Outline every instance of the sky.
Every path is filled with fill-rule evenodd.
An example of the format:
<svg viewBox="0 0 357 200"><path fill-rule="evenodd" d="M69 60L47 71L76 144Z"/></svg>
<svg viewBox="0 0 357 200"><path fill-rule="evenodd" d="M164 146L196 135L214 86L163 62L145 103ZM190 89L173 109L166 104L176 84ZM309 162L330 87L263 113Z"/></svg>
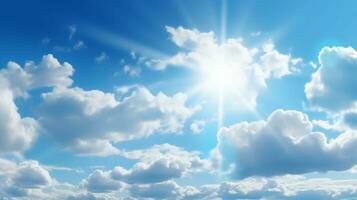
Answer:
<svg viewBox="0 0 357 200"><path fill-rule="evenodd" d="M73 200L112 200L181 199L224 200L243 199L334 200L357 199L357 61L357 18L354 1L282 1L213 0L99 1L90 0L64 1L23 1L13 0L0 2L0 200L60 199Z"/></svg>

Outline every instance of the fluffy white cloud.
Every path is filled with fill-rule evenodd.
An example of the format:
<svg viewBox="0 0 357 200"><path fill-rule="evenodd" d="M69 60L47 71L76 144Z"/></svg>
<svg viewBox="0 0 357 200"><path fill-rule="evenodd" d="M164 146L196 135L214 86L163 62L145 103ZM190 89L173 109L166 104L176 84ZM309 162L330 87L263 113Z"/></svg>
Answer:
<svg viewBox="0 0 357 200"><path fill-rule="evenodd" d="M312 74L311 80L305 86L305 92L308 100L312 107L329 112L339 112L356 107L357 101L357 88L353 86L357 85L357 80L354 75L357 73L357 51L350 47L324 47L319 54L319 66L316 72Z"/></svg>
<svg viewBox="0 0 357 200"><path fill-rule="evenodd" d="M110 175L108 172L104 172L100 170L96 170L87 178L89 179L85 180L84 184L86 187L90 192L99 193L106 193L118 190L121 186L120 182L111 179Z"/></svg>
<svg viewBox="0 0 357 200"><path fill-rule="evenodd" d="M37 65L35 62L31 61L26 62L23 68L15 62L9 62L6 68L0 70L0 76L4 78L8 81L8 86L13 92L15 97L20 96L24 97L28 96L27 91L32 89L44 87L65 87L71 85L73 81L70 77L73 75L74 69L69 63L65 62L62 65L52 54L48 54L43 56L41 61Z"/></svg>
<svg viewBox="0 0 357 200"><path fill-rule="evenodd" d="M40 166L38 162L36 161L27 161L20 163L20 164L17 169L14 176L12 178L12 184L18 187L23 188L38 188L50 185L52 180L47 170Z"/></svg>
<svg viewBox="0 0 357 200"><path fill-rule="evenodd" d="M311 107L320 111L323 111L328 113L330 121L319 121L319 125L325 129L339 131L353 131L357 130L357 102L356 87L353 87L357 82L353 74L357 73L357 51L351 47L324 47L319 54L319 65L316 71L312 75L311 80L305 86L305 91L308 102Z"/></svg>
<svg viewBox="0 0 357 200"><path fill-rule="evenodd" d="M131 169L127 170L119 166L114 168L111 173L111 176L115 179L123 181L130 184L147 183L155 183L169 180L181 177L188 173L192 172L196 172L204 170L209 170L210 164L207 160L201 159L198 152L190 152L186 151L181 148L172 145L166 144L161 145L156 145L152 147L145 150L137 150L129 152L122 152L122 156L132 159L140 159L140 161L134 165Z"/></svg>
<svg viewBox="0 0 357 200"><path fill-rule="evenodd" d="M2 183L0 186L0 195L5 197L22 196L27 196L34 192L32 191L37 191L49 186L54 182L49 173L49 172L36 161L30 160L21 162L20 164L15 164L17 163L7 160L1 159L0 162L2 164L0 176L0 180Z"/></svg>
<svg viewBox="0 0 357 200"><path fill-rule="evenodd" d="M292 58L291 55L282 54L275 49L274 44L270 41L265 44L264 44L262 48L263 54L259 57L260 61L259 63L266 77L269 77L280 78L284 76L288 75L298 70L294 67L301 62L302 62L302 58Z"/></svg>
<svg viewBox="0 0 357 200"><path fill-rule="evenodd" d="M222 161L222 166L229 169L233 178L243 178L251 176L270 176L288 174L297 174L317 171L324 172L331 170L342 171L350 168L357 164L357 150L355 147L357 144L357 134L354 132L346 132L341 134L335 138L328 140L324 134L316 132L312 132L312 124L306 115L297 111L290 111L276 110L270 115L266 121L242 122L227 128L222 128L218 134L219 142L218 146Z"/></svg>
<svg viewBox="0 0 357 200"><path fill-rule="evenodd" d="M31 61L28 61L23 68L14 62L9 62L6 67L0 70L0 95L2 99L0 102L0 153L22 152L30 147L37 135L38 129L38 125L37 121L29 117L22 118L18 112L18 109L14 102L17 97L28 97L28 91L32 89L44 87L66 87L72 83L71 76L73 72L73 69L71 65L67 63L60 64L56 58L55 58L50 54L44 56L38 65Z"/></svg>
<svg viewBox="0 0 357 200"><path fill-rule="evenodd" d="M171 97L167 96L161 92L154 96L150 91L143 87L138 87L129 91L129 93L121 93L118 98L113 94L95 90L86 91L79 88L56 88L51 92L43 95L44 102L42 106L40 123L46 132L51 135L67 149L80 155L99 155L103 156L118 153L118 151L112 144L120 141L146 137L154 133L176 133L180 132L186 120L195 112L196 108L189 108L185 106L186 96L181 93L176 94Z"/></svg>
<svg viewBox="0 0 357 200"><path fill-rule="evenodd" d="M146 62L149 67L158 70L163 70L170 65L177 66L183 66L197 73L199 77L204 77L205 81L209 80L208 86L203 87L220 87L216 85L222 84L230 90L229 96L235 95L231 98L242 108L253 110L256 105L256 99L260 91L266 87L266 80L270 78L280 78L297 71L296 66L303 60L299 58L294 58L287 54L283 54L276 50L272 42L270 41L263 45L252 48L246 47L241 39L228 39L220 43L218 43L213 32L200 32L195 29L191 30L180 27L176 28L170 27L166 27L167 32L169 32L172 42L180 48L179 52L171 57L160 59L153 59ZM212 88L204 88L207 90L212 90Z"/></svg>

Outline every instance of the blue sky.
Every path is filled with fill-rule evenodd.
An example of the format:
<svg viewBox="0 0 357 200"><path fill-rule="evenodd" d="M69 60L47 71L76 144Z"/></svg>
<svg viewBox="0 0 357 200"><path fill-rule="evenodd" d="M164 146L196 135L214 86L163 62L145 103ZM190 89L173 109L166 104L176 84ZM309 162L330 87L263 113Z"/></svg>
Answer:
<svg viewBox="0 0 357 200"><path fill-rule="evenodd" d="M357 82L354 76L357 72L357 51L355 2L351 1L336 2L314 1L232 1L228 0L198 1L161 0L153 1L28 1L2 1L0 8L0 171L0 199L262 199L357 199L356 169L357 159Z"/></svg>

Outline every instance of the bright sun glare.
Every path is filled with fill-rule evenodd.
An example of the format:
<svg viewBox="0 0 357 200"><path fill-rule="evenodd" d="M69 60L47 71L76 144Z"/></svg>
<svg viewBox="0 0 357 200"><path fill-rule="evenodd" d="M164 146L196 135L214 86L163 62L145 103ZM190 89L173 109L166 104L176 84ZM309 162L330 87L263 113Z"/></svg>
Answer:
<svg viewBox="0 0 357 200"><path fill-rule="evenodd" d="M230 67L222 66L221 68L217 67L214 68L210 70L206 70L203 74L203 82L205 89L214 95L220 94L228 92L233 92L229 90L234 88L231 87L233 86L235 81L234 76L234 70Z"/></svg>
<svg viewBox="0 0 357 200"><path fill-rule="evenodd" d="M214 99L218 101L217 113L218 127L221 127L223 125L224 105L225 99L236 95L237 89L241 86L240 82L238 70L234 66L226 64L225 62L218 62L218 65L212 64L208 67L204 67L198 72L200 77L199 90Z"/></svg>

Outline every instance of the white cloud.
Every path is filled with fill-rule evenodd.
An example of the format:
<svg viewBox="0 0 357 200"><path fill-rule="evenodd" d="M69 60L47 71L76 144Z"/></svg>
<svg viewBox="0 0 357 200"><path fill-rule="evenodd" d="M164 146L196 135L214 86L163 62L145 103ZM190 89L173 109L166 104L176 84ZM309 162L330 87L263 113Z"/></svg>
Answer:
<svg viewBox="0 0 357 200"><path fill-rule="evenodd" d="M305 86L305 93L310 107L317 110L326 112L331 120L329 123L318 123L321 125L325 125L324 128L329 130L346 131L353 131L357 129L357 101L356 88L352 86L357 85L357 82L353 74L357 73L357 51L351 47L324 47L319 54L319 65L316 71L312 74L311 79Z"/></svg>
<svg viewBox="0 0 357 200"><path fill-rule="evenodd" d="M27 97L27 91L32 89L44 87L66 87L71 85L73 81L72 82L71 76L73 75L74 69L69 63L65 62L62 65L52 54L48 54L43 56L41 61L37 65L35 62L31 61L26 62L23 68L19 65L12 61L8 63L6 68L0 70L0 76L6 79L8 83L8 86L13 92L16 98L18 96Z"/></svg>
<svg viewBox="0 0 357 200"><path fill-rule="evenodd" d="M0 195L6 197L21 196L25 196L30 195L35 192L39 191L52 185L53 181L48 171L44 168L36 161L30 160L24 161L19 164L8 160L1 159L0 162L2 164L0 176L0 180L3 184L0 184Z"/></svg>
<svg viewBox="0 0 357 200"><path fill-rule="evenodd" d="M318 68L317 64L312 61L310 61L309 64L313 69L317 69Z"/></svg>
<svg viewBox="0 0 357 200"><path fill-rule="evenodd" d="M95 170L83 183L87 189L91 192L98 193L107 193L118 190L121 186L120 182L112 179L111 180L110 173L99 170Z"/></svg>
<svg viewBox="0 0 357 200"><path fill-rule="evenodd" d="M4 153L21 152L29 148L35 139L39 128L37 121L29 117L22 118L18 112L18 109L14 102L17 97L28 97L28 91L32 89L46 87L65 87L72 84L72 80L70 77L73 73L73 67L68 63L60 64L57 59L50 54L42 56L42 60L38 65L31 61L26 62L23 68L14 62L8 62L7 67L0 70L0 96L2 97L2 101L0 101L0 153Z"/></svg>
<svg viewBox="0 0 357 200"><path fill-rule="evenodd" d="M4 159L0 158L0 176L2 176L9 172L10 172L15 169L17 165L15 164L17 163Z"/></svg>
<svg viewBox="0 0 357 200"><path fill-rule="evenodd" d="M340 112L355 107L357 102L357 89L353 86L357 85L357 80L354 75L357 73L357 52L351 47L324 47L319 54L319 66L316 72L312 74L311 81L305 85L305 91L307 99L312 107L328 112Z"/></svg>
<svg viewBox="0 0 357 200"><path fill-rule="evenodd" d="M85 91L79 88L58 88L49 93L43 95L44 102L42 106L40 123L42 127L68 150L81 155L107 155L119 153L118 151L112 144L120 141L146 137L154 133L179 133L185 122L197 109L186 107L185 103L187 96L181 93L176 94L171 97L167 96L161 92L154 96L147 88L139 87L126 94L121 94L122 100L116 98L114 94L110 93L106 93L96 90Z"/></svg>
<svg viewBox="0 0 357 200"><path fill-rule="evenodd" d="M266 80L270 78L279 78L293 73L297 70L296 66L303 60L300 58L294 58L287 54L282 54L275 49L274 44L270 41L263 45L252 48L245 46L242 39L228 39L220 43L218 43L213 32L200 32L195 29L191 30L180 27L176 28L167 26L166 30L170 33L171 39L180 49L178 53L168 58L154 59L145 62L151 68L157 70L163 70L170 66L182 66L196 73L200 76L210 80L221 79L230 90L229 94L240 107L250 110L254 110L256 103L256 99L260 91L266 87ZM208 87L215 87L216 83L208 85ZM229 75L229 82L233 83L227 83ZM212 88L206 89L211 90Z"/></svg>
<svg viewBox="0 0 357 200"><path fill-rule="evenodd" d="M17 169L14 176L11 178L12 184L18 187L23 188L39 188L50 185L52 181L52 180L47 170L40 166L38 162L36 161L27 161L20 163L20 164Z"/></svg>
<svg viewBox="0 0 357 200"><path fill-rule="evenodd" d="M130 192L133 197L141 198L160 199L178 199L182 196L181 192L182 188L174 182L172 181L169 181L165 182L152 184L140 185L135 185L130 188Z"/></svg>
<svg viewBox="0 0 357 200"><path fill-rule="evenodd" d="M345 132L333 139L328 140L324 133L312 132L312 124L306 115L297 111L290 111L276 110L270 115L266 121L242 122L227 128L222 128L218 134L219 142L218 146L222 161L222 166L229 169L233 178L243 178L251 176L269 176L289 174L300 174L310 172L324 172L332 170L337 171L347 170L357 164L356 148L357 142L357 134L354 132Z"/></svg>
<svg viewBox="0 0 357 200"><path fill-rule="evenodd" d="M203 130L206 123L204 122L206 121L200 120L196 120L192 122L190 126L190 128L193 134L197 134L201 132L203 131L201 130Z"/></svg>
<svg viewBox="0 0 357 200"><path fill-rule="evenodd" d="M275 49L274 44L270 41L262 47L264 52L263 55L260 56L261 66L264 73L266 77L271 77L280 78L287 75L292 73L292 71L291 66L293 62L296 62L296 59L292 59L290 55L281 54L276 50Z"/></svg>
<svg viewBox="0 0 357 200"><path fill-rule="evenodd" d="M119 166L112 170L111 174L114 179L120 180L130 184L135 183L153 183L160 182L182 177L187 174L192 172L196 172L205 170L209 170L210 164L207 160L201 159L198 152L188 152L181 148L172 145L166 144L161 145L155 145L145 150L137 150L126 152L122 152L121 155L130 159L140 159L140 161L134 165L131 169L127 170Z"/></svg>

